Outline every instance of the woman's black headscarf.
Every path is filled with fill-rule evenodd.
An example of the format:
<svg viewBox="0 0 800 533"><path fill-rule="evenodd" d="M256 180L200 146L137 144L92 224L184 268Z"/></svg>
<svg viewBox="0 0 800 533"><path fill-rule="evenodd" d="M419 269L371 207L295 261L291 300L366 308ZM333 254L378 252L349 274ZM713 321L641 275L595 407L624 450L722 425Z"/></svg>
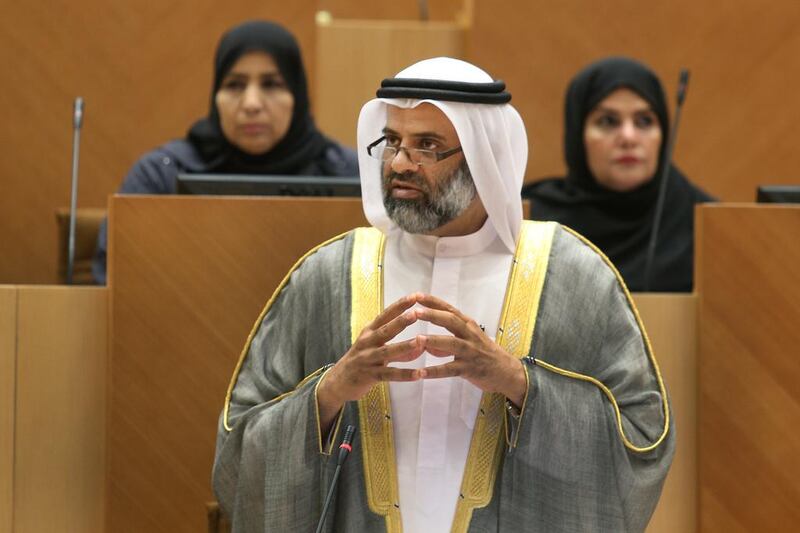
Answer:
<svg viewBox="0 0 800 533"><path fill-rule="evenodd" d="M656 75L645 66L629 58L613 57L593 63L577 74L570 84L566 95L564 151L569 174L564 178L551 178L524 186L523 196L532 200L531 218L538 220L555 220L581 233L601 249L618 268L629 288L634 291L643 290L645 261L659 185L663 174L663 165L669 164L669 174L664 207L651 279L651 291L687 292L692 290L693 254L693 211L695 203L713 199L691 184L677 168L665 160L664 154L669 134L669 117L662 87ZM662 134L659 162L655 176L637 189L626 192L611 191L598 184L587 165L583 134L587 115L610 93L619 88L629 88L647 101L658 118Z"/></svg>
<svg viewBox="0 0 800 533"><path fill-rule="evenodd" d="M306 77L299 48L293 35L280 25L264 21L248 21L233 28L223 35L217 48L214 63L214 82L211 93L209 115L195 123L188 132L187 140L196 148L211 171L239 173L282 174L295 174L322 155L331 142L317 130L310 113ZM294 97L294 105L290 126L285 136L270 150L263 154L253 155L243 152L230 143L222 133L215 97L225 76L243 54L254 51L262 51L271 55Z"/></svg>

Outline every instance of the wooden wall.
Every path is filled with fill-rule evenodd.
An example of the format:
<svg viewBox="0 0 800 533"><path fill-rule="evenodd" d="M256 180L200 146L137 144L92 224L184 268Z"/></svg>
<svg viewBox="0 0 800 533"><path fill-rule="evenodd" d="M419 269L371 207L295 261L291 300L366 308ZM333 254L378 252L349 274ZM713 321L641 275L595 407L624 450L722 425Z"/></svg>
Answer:
<svg viewBox="0 0 800 533"><path fill-rule="evenodd" d="M4 120L0 136L5 152L0 161L0 177L5 187L0 199L0 282L41 283L56 280L55 208L69 203L72 100L80 94L87 100L81 155L80 206L104 206L133 162L145 151L180 135L207 110L213 49L222 30L249 17L271 17L287 25L298 35L314 87L314 15L319 8L329 10L335 18L416 18L418 2L366 3L353 0L244 0L223 6L212 0L177 0L164 4L138 0L114 3L86 0L77 7L67 3L4 3L0 9L0 33L4 39L0 60L10 76L0 90ZM676 159L691 178L725 200L751 200L756 183L799 181L800 153L794 148L800 135L800 101L794 93L800 79L796 56L800 46L800 4L794 0L714 2L673 1L665 2L567 0L562 2L509 0L500 4L486 0L430 0L432 20L455 20L470 6L472 26L466 37L466 57L507 81L528 128L532 151L528 179L561 173L561 112L564 86L574 72L591 60L610 53L628 53L652 64L672 94L679 67L688 66L693 72Z"/></svg>
<svg viewBox="0 0 800 533"><path fill-rule="evenodd" d="M739 205L729 204L698 208L696 283L698 294L698 422L699 530L707 532L793 531L800 519L800 431L800 361L798 357L800 342L800 239L800 207Z"/></svg>
<svg viewBox="0 0 800 533"><path fill-rule="evenodd" d="M796 149L800 133L800 101L797 97L800 45L800 2L789 0L762 2L757 0L713 1L674 0L669 2L622 0L595 2L588 0L541 1L511 0L502 3L502 15L497 15L497 4L487 1L475 1L473 25L467 39L467 57L507 81L515 104L526 122L531 148L527 179L563 174L562 135L563 95L570 78L585 65L606 55L628 55L646 62L660 75L672 107L680 67L690 68L692 75L681 121L681 128L674 159L691 180L725 201L753 201L756 183L800 183L800 150Z"/></svg>

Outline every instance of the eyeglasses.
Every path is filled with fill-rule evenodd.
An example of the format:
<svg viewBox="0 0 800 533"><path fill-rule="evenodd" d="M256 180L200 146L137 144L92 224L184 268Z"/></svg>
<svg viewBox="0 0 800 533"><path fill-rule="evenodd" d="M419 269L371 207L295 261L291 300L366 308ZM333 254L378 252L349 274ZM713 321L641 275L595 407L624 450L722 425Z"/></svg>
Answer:
<svg viewBox="0 0 800 533"><path fill-rule="evenodd" d="M367 146L367 151L369 156L384 162L392 161L399 151L404 151L408 159L415 164L421 166L434 164L455 154L463 150L461 146L446 151L436 152L431 150L408 148L400 146L393 146L381 145L387 138L383 136Z"/></svg>

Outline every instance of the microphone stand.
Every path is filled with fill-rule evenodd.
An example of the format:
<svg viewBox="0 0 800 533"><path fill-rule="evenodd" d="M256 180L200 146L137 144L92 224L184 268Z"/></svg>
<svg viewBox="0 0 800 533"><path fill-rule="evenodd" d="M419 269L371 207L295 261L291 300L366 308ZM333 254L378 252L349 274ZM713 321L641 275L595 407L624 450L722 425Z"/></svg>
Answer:
<svg viewBox="0 0 800 533"><path fill-rule="evenodd" d="M348 425L339 448L339 454L337 460L337 465L326 498L317 528L315 533L321 533L333 494L336 487L342 466L347 458L352 449L351 444L355 428L353 425Z"/></svg>
<svg viewBox="0 0 800 533"><path fill-rule="evenodd" d="M665 195L669 173L680 121L682 107L688 86L689 76L689 69L682 69L680 74L675 115L672 128L665 153L661 180L659 187L653 225L649 241L644 271L644 291L649 293L654 258L659 230L664 207Z"/></svg>
<svg viewBox="0 0 800 533"><path fill-rule="evenodd" d="M73 125L73 143L72 162L71 195L69 225L67 262L66 283L70 286L73 282L74 261L75 249L76 212L77 206L78 184L79 150L80 144L80 134L83 118L83 97L77 97L74 102Z"/></svg>
<svg viewBox="0 0 800 533"><path fill-rule="evenodd" d="M418 0L419 14L419 19L422 21L429 21L429 15L428 4L427 0Z"/></svg>

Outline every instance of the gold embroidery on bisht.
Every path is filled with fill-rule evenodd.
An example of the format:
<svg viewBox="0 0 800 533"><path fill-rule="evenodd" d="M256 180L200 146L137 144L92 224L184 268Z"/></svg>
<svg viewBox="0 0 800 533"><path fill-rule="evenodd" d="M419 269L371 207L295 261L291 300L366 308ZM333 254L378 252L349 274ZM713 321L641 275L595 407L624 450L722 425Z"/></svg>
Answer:
<svg viewBox="0 0 800 533"><path fill-rule="evenodd" d="M365 480L368 504L371 511L385 518L387 533L398 533L402 531L399 503L399 493L394 448L388 385L383 383L375 386L358 401L359 420ZM360 333L383 309L383 283L381 267L385 240L384 235L376 228L357 228L355 235L351 272L352 302L351 339L354 343Z"/></svg>
<svg viewBox="0 0 800 533"><path fill-rule="evenodd" d="M507 288L496 342L512 355L521 358L527 356L532 341L539 304L546 274L549 256L556 224L551 222L524 221L520 233ZM467 532L474 509L487 506L490 502L502 454L505 417L505 398L498 393L486 394L482 397L465 468L460 495L451 531L455 533Z"/></svg>

